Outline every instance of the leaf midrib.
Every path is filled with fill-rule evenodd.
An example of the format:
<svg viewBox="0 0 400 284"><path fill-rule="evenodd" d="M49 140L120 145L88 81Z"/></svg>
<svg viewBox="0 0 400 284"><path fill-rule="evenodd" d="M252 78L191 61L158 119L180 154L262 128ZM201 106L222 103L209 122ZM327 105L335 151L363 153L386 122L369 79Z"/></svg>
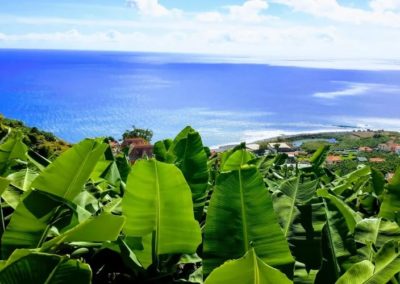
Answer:
<svg viewBox="0 0 400 284"><path fill-rule="evenodd" d="M284 234L286 238L289 230L290 224L291 226L294 211L295 203L297 195L298 190L299 188L299 184L300 178L297 178L296 181L296 185L295 190L293 196L291 196L292 201L291 206L288 222L287 221L286 227L284 233Z"/></svg>
<svg viewBox="0 0 400 284"><path fill-rule="evenodd" d="M242 178L241 167L240 165L238 173L239 175L239 189L241 204L241 209L242 225L243 237L245 252L247 252L249 248L248 234L247 229L247 220L245 210L244 194L243 189ZM241 166L243 163L244 157L244 153L242 151Z"/></svg>
<svg viewBox="0 0 400 284"><path fill-rule="evenodd" d="M336 276L336 278L337 278L339 274L339 269L338 271L339 265L337 261L335 247L332 238L330 230L329 212L327 208L327 205L325 199L323 199L324 206L326 215L327 217L326 221L327 229L327 235L330 247L332 250L332 256L334 264L334 268Z"/></svg>
<svg viewBox="0 0 400 284"><path fill-rule="evenodd" d="M46 282L45 280L44 284L48 284L51 283L52 280L54 275L58 269L61 264L62 264L63 260L62 258L61 258L57 265L56 265L46 279Z"/></svg>
<svg viewBox="0 0 400 284"><path fill-rule="evenodd" d="M156 208L156 218L155 241L155 245L154 247L155 251L155 255L160 255L158 254L159 248L158 249L159 239L160 219L160 192L159 177L158 173L157 164L154 160L153 162L154 166L155 178L156 201L155 204Z"/></svg>
<svg viewBox="0 0 400 284"><path fill-rule="evenodd" d="M253 256L254 272L254 284L259 284L260 282L259 268L258 266L257 257L255 252L253 248L252 254Z"/></svg>

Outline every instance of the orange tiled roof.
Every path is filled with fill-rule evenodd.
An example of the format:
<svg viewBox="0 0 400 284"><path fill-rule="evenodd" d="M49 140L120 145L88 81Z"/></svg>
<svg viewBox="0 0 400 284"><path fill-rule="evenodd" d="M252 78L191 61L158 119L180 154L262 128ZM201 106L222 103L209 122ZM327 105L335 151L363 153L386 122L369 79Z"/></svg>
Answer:
<svg viewBox="0 0 400 284"><path fill-rule="evenodd" d="M380 163L385 161L385 159L377 157L373 158L370 158L369 161L371 162Z"/></svg>
<svg viewBox="0 0 400 284"><path fill-rule="evenodd" d="M358 151L359 150L360 151L367 152L371 152L374 150L372 148L364 146L365 147L359 147Z"/></svg>
<svg viewBox="0 0 400 284"><path fill-rule="evenodd" d="M340 161L343 159L339 156L329 155L326 160L329 162L335 162Z"/></svg>

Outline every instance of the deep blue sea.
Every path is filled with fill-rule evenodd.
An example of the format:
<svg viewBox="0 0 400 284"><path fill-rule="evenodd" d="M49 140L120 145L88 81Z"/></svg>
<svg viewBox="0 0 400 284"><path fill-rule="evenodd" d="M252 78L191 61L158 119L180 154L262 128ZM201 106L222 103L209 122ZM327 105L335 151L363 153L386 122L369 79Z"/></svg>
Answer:
<svg viewBox="0 0 400 284"><path fill-rule="evenodd" d="M191 125L200 131L206 144L215 145L241 141L249 141L278 135L303 132L363 128L400 130L400 71L345 70L273 66L266 64L229 63L224 61L208 60L200 56L164 54L76 51L5 50L0 50L0 112L9 117L24 120L27 124L50 131L71 142L76 142L85 137L112 135L119 139L122 132L133 125L151 129L155 132L154 140L175 136L183 126Z"/></svg>

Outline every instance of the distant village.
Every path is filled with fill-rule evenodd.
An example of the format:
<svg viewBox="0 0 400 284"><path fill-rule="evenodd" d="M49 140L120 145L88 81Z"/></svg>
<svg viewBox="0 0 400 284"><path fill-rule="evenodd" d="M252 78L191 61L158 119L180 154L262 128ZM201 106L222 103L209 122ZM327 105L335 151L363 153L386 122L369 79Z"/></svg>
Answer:
<svg viewBox="0 0 400 284"><path fill-rule="evenodd" d="M247 150L253 152L259 156L273 155L279 153L284 153L288 156L287 161L287 165L297 166L299 168L310 167L309 159L313 153L305 145L311 142L317 144L328 144L332 146L328 156L326 158L326 164L328 168L339 169L345 164L350 161L354 171L358 165L365 164L370 165L379 169L384 164L388 162L386 158L396 156L400 162L400 151L399 134L395 132L395 137L387 136L387 141L383 143L377 143L385 138L387 133L383 131L368 131L358 132L349 132L337 134L332 134L337 138L332 138L327 134L304 135L312 138L297 139L303 135L297 135L289 137L285 141L285 137L273 138L271 142L266 143L256 143L246 144ZM226 145L213 150L216 152L222 152L230 149L236 145ZM385 177L389 180L394 176L393 169L390 171L383 170ZM342 144L341 139L357 142L357 143ZM368 144L373 144L373 146L362 145L364 141ZM281 140L278 142L272 142L274 140Z"/></svg>
<svg viewBox="0 0 400 284"><path fill-rule="evenodd" d="M390 154L400 156L400 144L393 140L386 141L388 142L378 144L373 147L365 145L361 145L357 147L350 147L346 149L339 147L333 147L326 159L326 166L334 168L347 161L352 161L355 165L364 164L376 165L386 162L385 155ZM333 145L337 143L336 139L332 138L322 140L317 137L312 139L307 139L303 141L296 140L292 137L286 141L263 143L250 143L246 144L247 150L254 153L259 156L273 155L284 152L287 156L287 165L292 165L301 168L310 166L309 159L313 154L305 148L305 144L311 141L324 141ZM133 163L138 159L145 157L153 157L153 145L144 138L134 137L124 138L121 142L115 141L110 141L110 145L115 155L123 151L128 157L130 162ZM211 154L216 154L231 149L237 145L225 145L211 150ZM394 172L385 172L386 179L391 179Z"/></svg>

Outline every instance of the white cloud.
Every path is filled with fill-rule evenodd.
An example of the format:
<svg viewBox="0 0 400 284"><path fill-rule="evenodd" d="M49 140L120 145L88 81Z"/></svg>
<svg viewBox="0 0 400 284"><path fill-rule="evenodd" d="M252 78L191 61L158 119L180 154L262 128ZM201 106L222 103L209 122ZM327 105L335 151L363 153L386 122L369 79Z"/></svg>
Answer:
<svg viewBox="0 0 400 284"><path fill-rule="evenodd" d="M353 83L355 84L350 84L350 86L344 90L328 92L318 92L312 95L315 97L329 99L334 99L338 97L348 96L352 96L361 95L367 93L371 88L372 87L367 84L359 84Z"/></svg>
<svg viewBox="0 0 400 284"><path fill-rule="evenodd" d="M264 0L247 0L241 5L235 5L227 6L227 8L229 12L229 17L233 20L245 21L252 22L260 22L266 19L266 16L262 15L262 12L267 9L268 9L268 3Z"/></svg>
<svg viewBox="0 0 400 284"><path fill-rule="evenodd" d="M234 56L243 56L238 62L250 61L282 65L343 68L364 69L368 60L368 69L390 69L400 69L400 60L400 41L394 40L400 36L398 28L385 28L374 19L364 25L354 25L346 21L360 23L372 15L388 15L388 19L399 16L393 12L378 12L374 10L363 10L341 6L334 0L243 0L242 4L221 7L217 11L187 12L167 8L155 0L128 0L131 6L136 8L141 17L123 18L69 18L4 15L0 17L1 34L0 39L0 48L41 48L102 49L137 51L199 53L231 56L230 60L237 60ZM336 20L329 22L313 19L311 23L272 16L273 12L269 12L269 7L278 2L299 11L321 17ZM370 64L372 59L385 60L375 64ZM11 22L17 28L7 29ZM67 34L68 30L75 30L75 34ZM46 26L52 27L51 32ZM337 24L338 20L344 24Z"/></svg>
<svg viewBox="0 0 400 284"><path fill-rule="evenodd" d="M141 15L146 16L160 17L165 16L170 16L177 15L181 14L181 11L177 9L168 9L159 3L158 0L127 0L126 2L128 6L135 8Z"/></svg>
<svg viewBox="0 0 400 284"><path fill-rule="evenodd" d="M223 22L221 21L230 22L258 23L259 23L264 21L268 19L276 19L277 17L272 16L263 14L264 11L268 9L269 5L265 0L247 0L241 5L231 5L223 7L224 8L224 12L213 11L198 13L196 19L203 22Z"/></svg>
<svg viewBox="0 0 400 284"><path fill-rule="evenodd" d="M369 4L372 9L379 12L389 11L393 11L400 10L400 0L372 0Z"/></svg>
<svg viewBox="0 0 400 284"><path fill-rule="evenodd" d="M400 119L396 118L374 117L365 117L341 116L339 117L333 117L329 118L335 123L340 123L348 125L353 125L358 128L362 128L367 129L367 128L374 129L380 129L391 130L400 131Z"/></svg>
<svg viewBox="0 0 400 284"><path fill-rule="evenodd" d="M196 20L203 22L221 22L223 21L223 17L221 13L213 11L209 12L200 13L196 16Z"/></svg>
<svg viewBox="0 0 400 284"><path fill-rule="evenodd" d="M271 2L285 5L297 11L312 15L316 17L325 18L336 21L345 23L362 24L382 25L396 28L400 27L400 13L395 13L391 11L387 11L389 7L393 7L393 5L388 5L390 1L385 1L385 5L383 0L370 3L376 8L380 6L386 8L372 11L349 7L340 5L336 0L271 0ZM399 1L392 1L397 3Z"/></svg>
<svg viewBox="0 0 400 284"><path fill-rule="evenodd" d="M335 83L345 84L346 88L342 90L337 91L325 92L318 92L313 94L314 97L326 99L335 99L340 97L355 96L363 95L371 93L373 91L379 93L400 93L400 87L391 85L377 84L365 83L343 82L337 82Z"/></svg>

